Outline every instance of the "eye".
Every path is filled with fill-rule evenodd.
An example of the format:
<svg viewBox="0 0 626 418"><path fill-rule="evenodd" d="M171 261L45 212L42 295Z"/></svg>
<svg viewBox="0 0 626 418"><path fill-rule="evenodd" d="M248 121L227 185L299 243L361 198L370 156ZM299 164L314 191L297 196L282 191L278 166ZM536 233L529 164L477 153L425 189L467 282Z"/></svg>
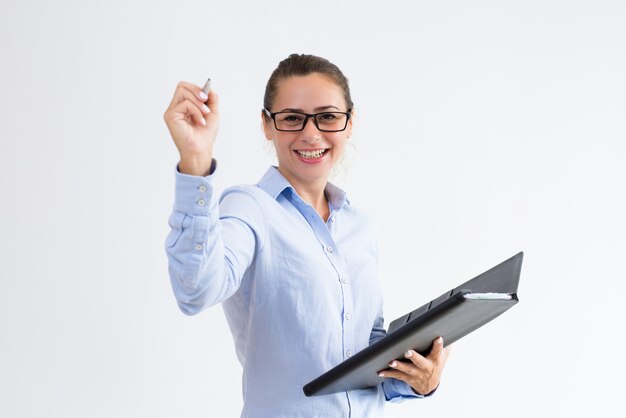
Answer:
<svg viewBox="0 0 626 418"><path fill-rule="evenodd" d="M322 113L318 115L317 118L320 121L333 121L337 119L338 119L338 115L334 113Z"/></svg>
<svg viewBox="0 0 626 418"><path fill-rule="evenodd" d="M282 113L278 115L279 120L287 122L299 122L303 120L303 116L298 114L292 113Z"/></svg>

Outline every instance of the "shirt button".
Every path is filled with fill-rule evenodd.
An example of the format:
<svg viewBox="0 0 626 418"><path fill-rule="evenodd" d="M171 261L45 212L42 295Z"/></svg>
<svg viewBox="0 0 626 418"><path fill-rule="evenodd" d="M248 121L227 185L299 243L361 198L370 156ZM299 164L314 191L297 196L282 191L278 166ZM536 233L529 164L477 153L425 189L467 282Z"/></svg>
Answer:
<svg viewBox="0 0 626 418"><path fill-rule="evenodd" d="M207 189L205 185L201 185L198 187L198 191L202 192L202 193L206 192Z"/></svg>
<svg viewBox="0 0 626 418"><path fill-rule="evenodd" d="M345 284L347 283L347 279L343 276L341 276L340 279L341 283Z"/></svg>
<svg viewBox="0 0 626 418"><path fill-rule="evenodd" d="M350 313L346 313L345 315L345 319L347 320L350 320L352 317Z"/></svg>
<svg viewBox="0 0 626 418"><path fill-rule="evenodd" d="M348 349L346 352L346 356L350 357L352 354L351 350Z"/></svg>
<svg viewBox="0 0 626 418"><path fill-rule="evenodd" d="M330 219L331 223L334 223L335 221L335 217L331 217Z"/></svg>
<svg viewBox="0 0 626 418"><path fill-rule="evenodd" d="M205 200L201 199L197 201L197 204L200 206L205 206L206 203Z"/></svg>
<svg viewBox="0 0 626 418"><path fill-rule="evenodd" d="M195 250L199 251L203 249L203 245L201 244L195 244L195 247L194 245Z"/></svg>
<svg viewBox="0 0 626 418"><path fill-rule="evenodd" d="M347 391L347 395L350 395L348 396L352 395L352 391Z"/></svg>
<svg viewBox="0 0 626 418"><path fill-rule="evenodd" d="M333 253L334 250L332 246L328 246L326 249L328 253Z"/></svg>

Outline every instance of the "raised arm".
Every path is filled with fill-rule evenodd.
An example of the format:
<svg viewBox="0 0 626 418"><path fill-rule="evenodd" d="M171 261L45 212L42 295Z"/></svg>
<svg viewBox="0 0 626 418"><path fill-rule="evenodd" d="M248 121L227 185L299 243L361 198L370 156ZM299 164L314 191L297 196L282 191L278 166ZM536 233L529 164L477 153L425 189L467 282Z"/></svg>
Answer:
<svg viewBox="0 0 626 418"><path fill-rule="evenodd" d="M177 168L175 202L169 221L171 230L167 237L165 247L168 258L169 272L173 290L180 309L185 313L191 315L228 298L239 289L245 272L252 262L264 224L261 212L253 194L245 188L233 188L226 191L220 203L214 189L212 172L214 171L213 146L216 137L218 120L217 95L211 91L208 95L207 106L203 101L202 91L198 86L180 82L164 118L180 154L180 161Z"/></svg>

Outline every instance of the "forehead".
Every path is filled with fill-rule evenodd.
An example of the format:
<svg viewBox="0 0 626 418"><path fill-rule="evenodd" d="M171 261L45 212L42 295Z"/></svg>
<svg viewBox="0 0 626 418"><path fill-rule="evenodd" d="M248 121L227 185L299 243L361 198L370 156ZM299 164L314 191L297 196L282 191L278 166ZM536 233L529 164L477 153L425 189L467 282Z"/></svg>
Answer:
<svg viewBox="0 0 626 418"><path fill-rule="evenodd" d="M310 111L315 108L326 106L334 106L344 110L346 106L342 89L330 78L324 75L317 73L313 73L306 76L294 76L281 80L278 84L277 93L274 102L274 111L288 108L291 109L301 109L305 111Z"/></svg>

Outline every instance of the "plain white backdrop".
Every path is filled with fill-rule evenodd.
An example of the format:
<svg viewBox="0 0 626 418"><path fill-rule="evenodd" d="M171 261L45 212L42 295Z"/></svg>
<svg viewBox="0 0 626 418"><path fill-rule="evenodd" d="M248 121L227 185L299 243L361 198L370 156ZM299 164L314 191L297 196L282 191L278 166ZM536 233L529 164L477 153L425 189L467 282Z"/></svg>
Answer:
<svg viewBox="0 0 626 418"><path fill-rule="evenodd" d="M219 187L256 182L274 160L259 128L264 84L278 62L292 52L319 54L336 63L350 79L357 114L351 161L336 182L346 188L353 204L372 214L380 230L386 318L391 320L522 250L526 252L517 307L454 345L439 392L430 399L388 406L390 417L453 416L620 416L625 368L623 322L626 180L626 7L622 1L358 1L274 2L0 1L0 416L9 418L158 417L237 417L241 409L240 369L220 306L188 318L177 309L170 287L163 244L173 199L174 169L178 156L162 118L178 80L202 84L208 75L221 98L222 121L216 151L219 162Z"/></svg>

